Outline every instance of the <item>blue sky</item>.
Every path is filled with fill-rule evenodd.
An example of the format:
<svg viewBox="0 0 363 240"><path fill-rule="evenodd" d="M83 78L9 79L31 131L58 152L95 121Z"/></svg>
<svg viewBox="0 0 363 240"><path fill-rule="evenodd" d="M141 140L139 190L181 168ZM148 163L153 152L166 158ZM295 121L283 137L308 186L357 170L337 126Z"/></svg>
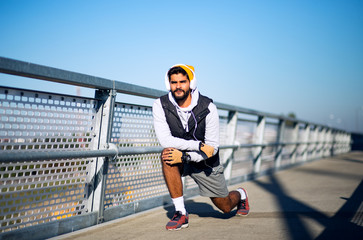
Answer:
<svg viewBox="0 0 363 240"><path fill-rule="evenodd" d="M47 0L27 1L0 1L0 56L97 76L157 89L165 90L163 79L166 70L177 62L195 66L200 91L215 101L277 114L295 113L299 119L330 125L351 131L363 131L363 1L346 0L294 1L238 1L234 0L216 1L162 1L158 0L108 1ZM33 88L36 83L28 79L12 78L0 73L0 85ZM40 81L43 90L55 90L55 85ZM58 90L76 94L75 89L57 85Z"/></svg>

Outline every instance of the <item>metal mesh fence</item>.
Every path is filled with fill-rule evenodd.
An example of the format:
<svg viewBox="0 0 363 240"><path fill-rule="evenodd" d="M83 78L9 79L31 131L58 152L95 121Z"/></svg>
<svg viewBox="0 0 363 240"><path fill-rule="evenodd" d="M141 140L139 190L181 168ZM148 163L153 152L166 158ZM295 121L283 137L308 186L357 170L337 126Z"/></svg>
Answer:
<svg viewBox="0 0 363 240"><path fill-rule="evenodd" d="M0 114L1 118L0 125L0 150L10 151L19 150L49 151L52 150L92 149L92 134L94 123L94 110L95 100L65 96L21 90L0 88Z"/></svg>
<svg viewBox="0 0 363 240"><path fill-rule="evenodd" d="M153 120L152 109L151 107L126 104L120 103L115 103L114 114L112 129L112 137L111 142L119 145L119 147L149 147L160 146L156 137L155 131L153 127Z"/></svg>
<svg viewBox="0 0 363 240"><path fill-rule="evenodd" d="M95 100L68 96L6 88L0 88L0 153L19 151L25 155L29 152L39 151L74 150L87 150L93 148L94 112ZM86 212L87 191L85 187L89 164L93 159L58 159L52 160L0 163L0 212L1 232L47 222L72 216Z"/></svg>
<svg viewBox="0 0 363 240"><path fill-rule="evenodd" d="M137 154L120 156L109 163L109 171L105 196L105 207L117 206L123 204L133 202L158 196L168 194L168 193L161 170L160 153L151 153L149 154ZM131 104L116 103L114 110L113 126L112 131L112 137L111 142L115 143L121 148L143 148L160 146L157 139L153 126L152 107L129 105Z"/></svg>
<svg viewBox="0 0 363 240"><path fill-rule="evenodd" d="M109 168L105 198L105 208L116 206L141 200L163 195L168 194L161 171L160 154L156 153L157 154L141 154L118 157L118 158L109 163Z"/></svg>
<svg viewBox="0 0 363 240"><path fill-rule="evenodd" d="M0 212L1 232L47 222L81 214L87 211L86 206L86 195L85 186L88 164L92 160L76 159L65 159L63 160L27 162L17 162L5 164L1 164L0 171L0 183L1 187L0 202Z"/></svg>

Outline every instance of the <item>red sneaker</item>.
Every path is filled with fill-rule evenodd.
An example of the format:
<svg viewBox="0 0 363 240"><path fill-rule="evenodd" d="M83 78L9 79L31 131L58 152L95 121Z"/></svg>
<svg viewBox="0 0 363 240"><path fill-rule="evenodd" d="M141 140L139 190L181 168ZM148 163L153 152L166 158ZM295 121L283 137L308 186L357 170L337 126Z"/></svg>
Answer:
<svg viewBox="0 0 363 240"><path fill-rule="evenodd" d="M241 216L247 216L249 213L250 208L249 206L247 194L246 190L243 188L239 188L242 189L245 193L246 195L246 199L240 201L237 207L237 211L236 215Z"/></svg>
<svg viewBox="0 0 363 240"><path fill-rule="evenodd" d="M183 214L179 211L177 211L174 215L172 219L167 223L166 228L168 230L179 230L183 228L187 228L189 226L188 223L189 217L187 212L186 215L181 215Z"/></svg>

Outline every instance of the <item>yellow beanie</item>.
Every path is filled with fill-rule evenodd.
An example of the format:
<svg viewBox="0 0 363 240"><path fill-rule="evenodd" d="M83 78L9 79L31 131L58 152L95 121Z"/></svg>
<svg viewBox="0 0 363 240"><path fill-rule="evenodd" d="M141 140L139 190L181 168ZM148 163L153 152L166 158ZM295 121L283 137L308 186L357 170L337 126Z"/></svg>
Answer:
<svg viewBox="0 0 363 240"><path fill-rule="evenodd" d="M179 67L183 68L187 73L190 81L194 79L194 71L195 71L193 66L189 65L176 65Z"/></svg>

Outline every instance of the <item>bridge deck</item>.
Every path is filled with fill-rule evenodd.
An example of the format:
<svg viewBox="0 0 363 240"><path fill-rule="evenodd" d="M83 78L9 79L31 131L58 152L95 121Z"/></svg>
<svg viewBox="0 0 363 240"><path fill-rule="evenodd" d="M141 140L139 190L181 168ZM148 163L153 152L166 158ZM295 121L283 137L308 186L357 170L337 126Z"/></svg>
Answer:
<svg viewBox="0 0 363 240"><path fill-rule="evenodd" d="M262 177L253 181L246 182L242 184L248 191L251 208L250 216L244 217L236 217L234 212L230 214L223 214L212 206L208 198L197 197L187 201L186 206L190 216L189 228L172 232L165 230L165 225L173 213L173 207L162 207L121 219L116 220L54 238L55 239L74 239L78 240L101 239L180 239L293 239L363 239L363 152L352 152L331 158L326 158L287 170L281 171L273 175ZM229 189L234 189L238 186L234 186Z"/></svg>

